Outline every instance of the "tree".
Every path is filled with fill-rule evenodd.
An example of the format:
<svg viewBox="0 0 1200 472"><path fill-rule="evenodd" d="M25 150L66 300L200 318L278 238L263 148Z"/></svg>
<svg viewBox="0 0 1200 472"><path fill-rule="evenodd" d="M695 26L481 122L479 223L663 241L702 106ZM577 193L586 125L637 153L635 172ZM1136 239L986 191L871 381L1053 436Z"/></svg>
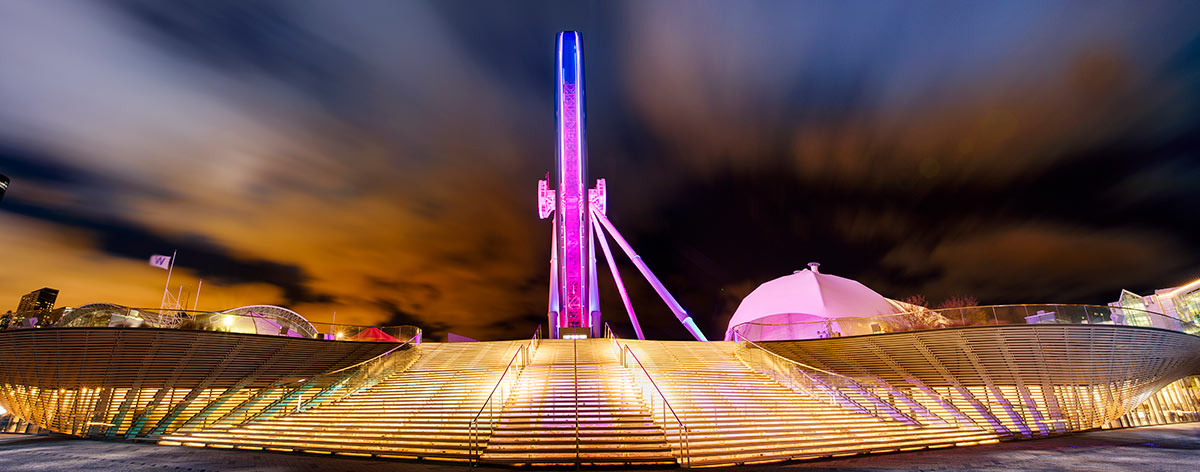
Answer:
<svg viewBox="0 0 1200 472"><path fill-rule="evenodd" d="M907 297L901 300L903 302L908 304L915 305L921 307L927 307L929 304L925 297L921 294L915 294Z"/></svg>
<svg viewBox="0 0 1200 472"><path fill-rule="evenodd" d="M900 301L908 306L909 310L887 318L889 331L894 332L941 328L949 325L949 321L936 312L925 307L929 304L922 294L914 294Z"/></svg>
<svg viewBox="0 0 1200 472"><path fill-rule="evenodd" d="M964 295L954 295L942 301L936 308L940 309L949 308L955 308L974 307L979 305L978 301L975 297Z"/></svg>
<svg viewBox="0 0 1200 472"><path fill-rule="evenodd" d="M975 297L964 295L955 295L942 301L936 308L949 322L949 326L977 326L991 324L991 319L985 310L978 308L979 302Z"/></svg>

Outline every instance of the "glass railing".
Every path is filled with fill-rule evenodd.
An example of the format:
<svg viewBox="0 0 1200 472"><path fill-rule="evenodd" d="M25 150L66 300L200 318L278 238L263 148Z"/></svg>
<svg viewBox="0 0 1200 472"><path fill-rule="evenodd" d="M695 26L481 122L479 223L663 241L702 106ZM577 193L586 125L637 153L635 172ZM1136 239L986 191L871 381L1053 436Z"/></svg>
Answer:
<svg viewBox="0 0 1200 472"><path fill-rule="evenodd" d="M421 341L421 329L413 327L407 327L412 329L410 337L386 352L371 359L317 376L282 383L257 389L250 396L245 392L232 393L204 400L210 409L236 399L245 398L237 406L220 415L196 414L180 425L187 431L209 428L215 425L237 425L305 411L335 403L362 390L367 389L393 374L404 371L414 363L420 355L418 347Z"/></svg>
<svg viewBox="0 0 1200 472"><path fill-rule="evenodd" d="M251 307L219 312L184 310L159 311L155 309L133 308L109 304L91 304L72 309L7 313L0 315L0 330L29 329L53 327L58 328L155 328L238 333L330 340L376 342L405 342L420 334L420 330L412 326L368 326L311 322L289 310L271 306Z"/></svg>
<svg viewBox="0 0 1200 472"><path fill-rule="evenodd" d="M807 339L890 333L958 327L1034 324L1090 324L1151 327L1200 335L1200 327L1194 322L1182 320L1160 313L1144 310L1094 305L1044 304L1003 305L934 309L923 309L901 313L875 316L838 318L815 321L782 323L756 322L742 323L732 328L731 334L741 340L758 341Z"/></svg>

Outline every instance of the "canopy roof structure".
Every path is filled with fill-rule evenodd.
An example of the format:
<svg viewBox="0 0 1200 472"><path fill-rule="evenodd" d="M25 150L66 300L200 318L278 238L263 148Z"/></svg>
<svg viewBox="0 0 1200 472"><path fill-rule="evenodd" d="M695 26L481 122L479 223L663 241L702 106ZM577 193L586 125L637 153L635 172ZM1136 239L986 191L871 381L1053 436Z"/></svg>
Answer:
<svg viewBox="0 0 1200 472"><path fill-rule="evenodd" d="M289 309L272 305L252 305L226 310L220 313L238 315L236 318L229 318L233 331L256 334L286 335L310 338L316 336L318 331L308 320L298 313Z"/></svg>
<svg viewBox="0 0 1200 472"><path fill-rule="evenodd" d="M743 299L729 323L725 338L732 341L734 328L744 323L760 323L754 329L762 331L757 339L768 340L804 339L856 334L869 334L872 329L867 322L849 321L834 324L833 320L892 314L899 312L896 304L857 281L819 272L817 263L811 263L808 268L764 283Z"/></svg>

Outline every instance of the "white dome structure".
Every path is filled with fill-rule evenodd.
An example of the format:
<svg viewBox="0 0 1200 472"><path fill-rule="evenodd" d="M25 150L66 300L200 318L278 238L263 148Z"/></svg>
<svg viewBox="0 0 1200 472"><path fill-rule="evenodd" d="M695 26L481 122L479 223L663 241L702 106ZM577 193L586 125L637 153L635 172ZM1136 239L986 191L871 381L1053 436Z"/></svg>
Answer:
<svg viewBox="0 0 1200 472"><path fill-rule="evenodd" d="M763 283L743 299L729 323L725 336L725 340L733 340L735 327L746 324L737 330L743 336L755 341L805 339L847 335L870 334L881 330L881 326L872 326L872 320L861 318L902 312L897 302L891 301L857 281L818 272L818 263L811 263L807 269Z"/></svg>

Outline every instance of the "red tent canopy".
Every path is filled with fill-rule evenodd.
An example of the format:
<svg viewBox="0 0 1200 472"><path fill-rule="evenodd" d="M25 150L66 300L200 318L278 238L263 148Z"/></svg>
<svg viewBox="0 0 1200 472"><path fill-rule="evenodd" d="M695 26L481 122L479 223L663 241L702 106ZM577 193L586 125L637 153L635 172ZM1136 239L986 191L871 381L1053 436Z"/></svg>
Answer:
<svg viewBox="0 0 1200 472"><path fill-rule="evenodd" d="M360 341L391 342L401 342L398 338L394 337L375 327L371 327L348 338L349 340Z"/></svg>

